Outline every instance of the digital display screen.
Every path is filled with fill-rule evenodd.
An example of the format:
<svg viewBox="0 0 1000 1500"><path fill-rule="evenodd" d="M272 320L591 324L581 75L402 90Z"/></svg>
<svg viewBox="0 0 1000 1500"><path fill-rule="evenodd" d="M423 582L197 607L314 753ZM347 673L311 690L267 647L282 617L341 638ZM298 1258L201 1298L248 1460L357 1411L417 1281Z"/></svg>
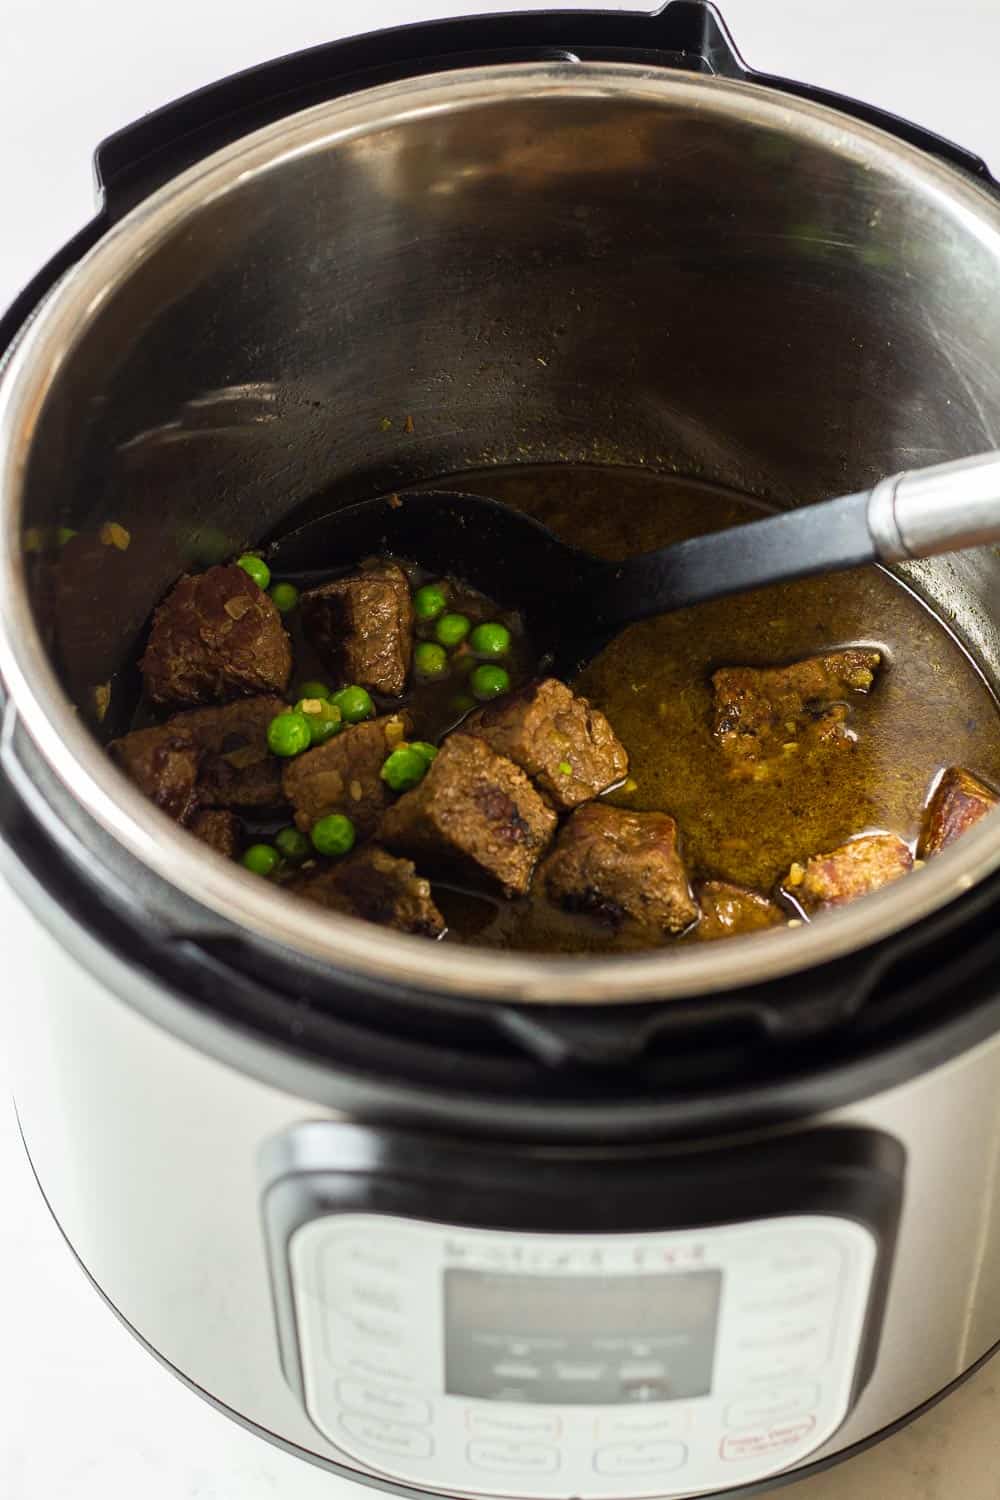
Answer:
<svg viewBox="0 0 1000 1500"><path fill-rule="evenodd" d="M487 1399L562 1404L613 1404L674 1400L705 1395L711 1391L722 1280L721 1271L705 1270L634 1276L571 1276L522 1275L450 1268L444 1272L446 1390L449 1394Z"/></svg>

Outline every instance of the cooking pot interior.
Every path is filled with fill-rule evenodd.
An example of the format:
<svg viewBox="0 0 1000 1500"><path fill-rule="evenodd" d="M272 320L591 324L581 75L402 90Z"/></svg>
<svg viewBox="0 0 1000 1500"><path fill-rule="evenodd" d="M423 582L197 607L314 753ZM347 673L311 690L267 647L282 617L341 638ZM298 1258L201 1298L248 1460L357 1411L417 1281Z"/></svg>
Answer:
<svg viewBox="0 0 1000 1500"><path fill-rule="evenodd" d="M398 109L391 88L356 100L352 130L337 130L345 105L327 106L292 123L146 233L141 209L117 231L137 247L106 286L52 383L31 448L23 515L28 547L54 547L59 526L79 533L55 565L35 568L35 607L71 694L94 719L94 693L132 658L149 612L176 574L269 536L317 508L460 470L537 460L634 465L706 479L789 507L866 486L883 473L990 448L997 441L1000 244L985 191L980 221L925 174L910 148L755 87L634 70L566 68L464 74L424 81ZM1000 645L994 614L1000 556L986 550L912 570L995 679ZM106 522L125 528L128 548L107 544ZM113 707L103 732L120 729Z"/></svg>

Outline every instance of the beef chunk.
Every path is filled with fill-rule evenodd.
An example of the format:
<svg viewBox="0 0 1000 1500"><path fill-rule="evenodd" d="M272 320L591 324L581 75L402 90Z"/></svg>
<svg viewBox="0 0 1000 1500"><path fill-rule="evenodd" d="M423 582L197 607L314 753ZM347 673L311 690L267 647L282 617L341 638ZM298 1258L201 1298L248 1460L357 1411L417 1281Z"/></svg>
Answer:
<svg viewBox="0 0 1000 1500"><path fill-rule="evenodd" d="M228 858L234 858L239 848L239 824L234 814L226 810L214 809L197 812L190 826L191 832L209 846Z"/></svg>
<svg viewBox="0 0 1000 1500"><path fill-rule="evenodd" d="M304 897L320 904L330 910L353 916L407 933L438 938L445 930L445 922L432 897L429 882L418 875L411 861L392 856L372 844L331 868L304 875L291 888Z"/></svg>
<svg viewBox="0 0 1000 1500"><path fill-rule="evenodd" d="M848 694L869 692L882 659L878 650L854 648L807 659L783 668L734 667L721 669L711 677L714 694L714 733L731 764L731 774L737 778L762 779L768 775L767 762L776 757L821 745L843 748L854 740L848 725L850 712Z"/></svg>
<svg viewBox="0 0 1000 1500"><path fill-rule="evenodd" d="M927 807L918 852L921 858L931 857L954 842L998 804L1000 797L970 772L960 767L952 767L943 774Z"/></svg>
<svg viewBox="0 0 1000 1500"><path fill-rule="evenodd" d="M713 940L762 930L783 924L787 920L786 915L778 905L759 893L725 881L712 880L701 883L697 892L701 915L695 935L700 940Z"/></svg>
<svg viewBox="0 0 1000 1500"><path fill-rule="evenodd" d="M494 752L483 740L458 732L446 740L421 783L388 808L382 823L382 839L392 848L474 876L486 876L509 895L527 892L535 865L554 834L557 817L517 765Z"/></svg>
<svg viewBox="0 0 1000 1500"><path fill-rule="evenodd" d="M337 682L357 684L388 696L400 696L404 690L412 656L414 616L408 579L401 569L390 564L368 569L304 593L301 600L301 617L306 635Z"/></svg>
<svg viewBox="0 0 1000 1500"><path fill-rule="evenodd" d="M829 853L814 856L803 865L794 864L782 886L807 913L844 905L895 880L913 869L913 859L909 847L894 834L880 833L857 837Z"/></svg>
<svg viewBox="0 0 1000 1500"><path fill-rule="evenodd" d="M699 915L678 850L676 821L667 814L656 812L631 812L601 804L591 804L578 809L566 823L539 874L550 902L564 909L589 915L615 930L627 927L655 938L682 931Z"/></svg>
<svg viewBox="0 0 1000 1500"><path fill-rule="evenodd" d="M168 725L134 731L109 745L109 753L141 791L172 818L182 823L192 815L196 806L196 783L203 752L191 736L174 726Z"/></svg>
<svg viewBox="0 0 1000 1500"><path fill-rule="evenodd" d="M267 743L267 729L271 719L288 707L283 700L275 696L263 695L238 700L226 706L193 710L174 716L168 723L190 735L206 752L198 783L198 798L202 805L243 808L274 807L283 802L281 761L270 753Z"/></svg>
<svg viewBox="0 0 1000 1500"><path fill-rule="evenodd" d="M273 602L240 566L232 564L212 567L202 574L182 576L155 613L149 641L141 665L147 691L153 701L165 704L190 704L222 702L244 695L285 692L293 665L290 641Z"/></svg>
<svg viewBox="0 0 1000 1500"><path fill-rule="evenodd" d="M379 772L390 751L405 737L409 727L408 715L400 714L373 719L348 728L335 738L287 763L283 773L283 792L295 811L295 822L302 831L308 832L319 819L333 812L346 814L353 822L359 839L369 838L375 831L391 795Z"/></svg>
<svg viewBox="0 0 1000 1500"><path fill-rule="evenodd" d="M550 678L534 683L483 708L464 723L462 729L484 740L495 752L510 759L533 778L559 810L569 810L603 792L623 778L628 770L628 756L604 715L592 707L586 698L574 695L566 685L556 679Z"/></svg>

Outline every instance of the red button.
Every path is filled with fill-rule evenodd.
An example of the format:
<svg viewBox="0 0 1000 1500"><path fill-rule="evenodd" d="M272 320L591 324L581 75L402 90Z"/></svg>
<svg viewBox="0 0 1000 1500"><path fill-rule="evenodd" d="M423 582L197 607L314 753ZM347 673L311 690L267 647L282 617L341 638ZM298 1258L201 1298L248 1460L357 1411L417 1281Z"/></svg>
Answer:
<svg viewBox="0 0 1000 1500"><path fill-rule="evenodd" d="M770 1441L780 1443L794 1443L799 1441L810 1433L816 1427L816 1419L812 1416L808 1416L796 1423L773 1427L769 1433Z"/></svg>
<svg viewBox="0 0 1000 1500"><path fill-rule="evenodd" d="M816 1424L814 1417L808 1417L797 1423L773 1427L769 1430L725 1436L720 1445L720 1457L726 1461L758 1459L772 1453L793 1447L802 1442L813 1430Z"/></svg>

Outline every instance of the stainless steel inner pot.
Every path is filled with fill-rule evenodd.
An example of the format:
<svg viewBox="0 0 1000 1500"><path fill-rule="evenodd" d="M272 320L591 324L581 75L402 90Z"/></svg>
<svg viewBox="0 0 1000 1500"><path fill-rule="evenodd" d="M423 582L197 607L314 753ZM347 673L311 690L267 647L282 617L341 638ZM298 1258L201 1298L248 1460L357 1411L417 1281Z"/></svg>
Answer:
<svg viewBox="0 0 1000 1500"><path fill-rule="evenodd" d="M430 944L322 913L210 854L142 798L108 762L95 735L94 694L130 657L149 611L180 570L272 532L319 491L350 498L482 464L558 460L629 464L709 479L791 506L865 486L887 472L996 447L1000 422L1000 204L987 188L891 137L824 108L752 85L633 66L562 63L491 66L394 83L294 115L209 158L144 201L62 280L22 336L0 382L0 668L18 721L45 762L103 829L154 872L229 921L349 971L443 991L535 1001L608 1001L704 993L811 966L921 919L1000 866L1000 818L994 816L918 874L810 927L623 959L537 958ZM996 684L1000 679L1000 554L986 550L911 568L908 578L950 620ZM90 531L116 520L132 535L128 551L96 544L87 564L61 577L48 548L56 526Z"/></svg>

